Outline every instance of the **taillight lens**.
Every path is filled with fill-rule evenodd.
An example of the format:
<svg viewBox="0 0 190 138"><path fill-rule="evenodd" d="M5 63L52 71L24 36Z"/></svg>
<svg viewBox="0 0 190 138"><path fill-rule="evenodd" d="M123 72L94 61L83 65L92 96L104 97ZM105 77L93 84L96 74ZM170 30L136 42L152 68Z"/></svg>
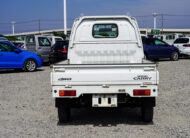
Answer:
<svg viewBox="0 0 190 138"><path fill-rule="evenodd" d="M134 96L150 96L151 94L151 90L134 90L133 92Z"/></svg>
<svg viewBox="0 0 190 138"><path fill-rule="evenodd" d="M65 49L58 49L58 52L63 52L67 53L68 51Z"/></svg>
<svg viewBox="0 0 190 138"><path fill-rule="evenodd" d="M74 90L59 90L59 96L76 96L76 91Z"/></svg>
<svg viewBox="0 0 190 138"><path fill-rule="evenodd" d="M190 47L190 44L185 44L182 46L186 47Z"/></svg>

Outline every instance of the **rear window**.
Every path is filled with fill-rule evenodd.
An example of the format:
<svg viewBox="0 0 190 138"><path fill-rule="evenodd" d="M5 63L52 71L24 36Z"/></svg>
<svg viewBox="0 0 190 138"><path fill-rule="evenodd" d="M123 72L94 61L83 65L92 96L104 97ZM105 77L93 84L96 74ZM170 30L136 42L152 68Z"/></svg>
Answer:
<svg viewBox="0 0 190 138"><path fill-rule="evenodd" d="M118 36L118 26L115 24L95 24L93 27L93 37L96 38L117 38Z"/></svg>
<svg viewBox="0 0 190 138"><path fill-rule="evenodd" d="M57 41L61 41L63 39L59 38L55 38L56 43Z"/></svg>
<svg viewBox="0 0 190 138"><path fill-rule="evenodd" d="M189 42L189 38L179 38L175 40L174 43L174 44L177 43L188 43Z"/></svg>
<svg viewBox="0 0 190 138"><path fill-rule="evenodd" d="M53 47L54 47L54 50L63 49L68 49L68 41L58 41L58 43L57 41Z"/></svg>

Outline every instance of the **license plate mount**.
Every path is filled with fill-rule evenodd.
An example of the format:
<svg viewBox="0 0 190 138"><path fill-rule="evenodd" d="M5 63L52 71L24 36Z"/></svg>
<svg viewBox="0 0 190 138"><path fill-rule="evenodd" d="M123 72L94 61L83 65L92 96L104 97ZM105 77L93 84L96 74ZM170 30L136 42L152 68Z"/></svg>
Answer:
<svg viewBox="0 0 190 138"><path fill-rule="evenodd" d="M92 97L92 107L117 107L118 106L117 99L117 95L113 94L104 94L98 95L100 94L94 94Z"/></svg>

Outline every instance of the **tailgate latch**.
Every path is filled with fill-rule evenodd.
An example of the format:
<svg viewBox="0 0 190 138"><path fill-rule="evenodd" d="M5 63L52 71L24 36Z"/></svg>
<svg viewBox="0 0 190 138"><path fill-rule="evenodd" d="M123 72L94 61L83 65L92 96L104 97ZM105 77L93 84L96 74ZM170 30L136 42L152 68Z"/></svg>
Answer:
<svg viewBox="0 0 190 138"><path fill-rule="evenodd" d="M72 86L70 85L65 85L65 88L72 88Z"/></svg>
<svg viewBox="0 0 190 138"><path fill-rule="evenodd" d="M111 86L107 85L102 85L103 88L109 88Z"/></svg>

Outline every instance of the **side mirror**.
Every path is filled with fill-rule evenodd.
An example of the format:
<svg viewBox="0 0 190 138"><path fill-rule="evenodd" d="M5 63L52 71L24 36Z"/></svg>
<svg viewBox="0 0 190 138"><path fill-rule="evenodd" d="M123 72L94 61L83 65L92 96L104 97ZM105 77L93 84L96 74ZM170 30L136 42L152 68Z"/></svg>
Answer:
<svg viewBox="0 0 190 138"><path fill-rule="evenodd" d="M23 51L19 49L14 49L15 54L16 53L19 53Z"/></svg>

